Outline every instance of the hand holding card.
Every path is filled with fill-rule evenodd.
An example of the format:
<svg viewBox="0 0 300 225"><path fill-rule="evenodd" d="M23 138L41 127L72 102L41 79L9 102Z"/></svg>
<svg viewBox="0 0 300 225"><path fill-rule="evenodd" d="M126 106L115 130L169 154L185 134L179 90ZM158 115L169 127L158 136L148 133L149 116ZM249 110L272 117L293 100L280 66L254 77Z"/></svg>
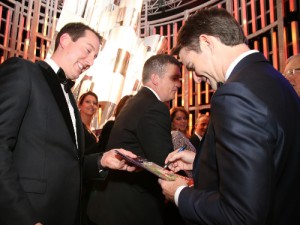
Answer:
<svg viewBox="0 0 300 225"><path fill-rule="evenodd" d="M158 165L153 162L149 162L147 159L140 157L138 157L134 159L123 154L117 150L115 150L117 154L134 165L142 168L154 174L160 178L164 180L171 181L173 181L179 176L185 179L186 179L188 185L191 186L193 185L193 180L190 178L181 176L177 174L173 173Z"/></svg>

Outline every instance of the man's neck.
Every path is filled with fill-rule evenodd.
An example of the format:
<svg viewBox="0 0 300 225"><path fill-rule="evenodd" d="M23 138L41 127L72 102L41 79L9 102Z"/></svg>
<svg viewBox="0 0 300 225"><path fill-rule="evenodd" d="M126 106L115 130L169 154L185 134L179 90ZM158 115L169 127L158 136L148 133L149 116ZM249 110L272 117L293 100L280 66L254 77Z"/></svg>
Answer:
<svg viewBox="0 0 300 225"><path fill-rule="evenodd" d="M195 131L194 133L199 139L201 142L202 136Z"/></svg>
<svg viewBox="0 0 300 225"><path fill-rule="evenodd" d="M159 96L155 90L152 90L154 89L146 85L143 86L145 87L152 91L155 96L161 101L160 97Z"/></svg>
<svg viewBox="0 0 300 225"><path fill-rule="evenodd" d="M227 64L226 67L223 68L226 69L225 77L225 81L228 79L231 73L235 67L242 59L248 55L259 51L255 50L250 50L248 46L244 44L242 45L240 45L232 47L232 51L230 54L230 55L227 60Z"/></svg>
<svg viewBox="0 0 300 225"><path fill-rule="evenodd" d="M85 115L82 113L81 114L81 119L82 121L89 130L91 128L90 123L91 125L92 117L91 116Z"/></svg>
<svg viewBox="0 0 300 225"><path fill-rule="evenodd" d="M55 73L57 73L60 67L59 67L55 61L51 58L47 58L46 57L45 62L48 63Z"/></svg>

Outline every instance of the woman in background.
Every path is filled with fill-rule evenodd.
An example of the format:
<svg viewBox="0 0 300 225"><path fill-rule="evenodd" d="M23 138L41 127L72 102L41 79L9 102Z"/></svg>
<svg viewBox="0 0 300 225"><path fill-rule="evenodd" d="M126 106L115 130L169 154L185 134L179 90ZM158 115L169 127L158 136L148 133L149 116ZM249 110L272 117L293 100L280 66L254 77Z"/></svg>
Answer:
<svg viewBox="0 0 300 225"><path fill-rule="evenodd" d="M188 139L190 136L188 130L188 123L189 113L182 107L174 107L170 109L171 123L172 126L171 129L174 130L182 132Z"/></svg>
<svg viewBox="0 0 300 225"><path fill-rule="evenodd" d="M190 134L189 136L188 129L188 122L189 114L187 110L186 110L182 107L174 107L170 109L171 125L171 132L174 149L177 149L185 145L187 146L186 149L191 151L196 152L196 150L194 146L189 140ZM190 178L192 175L191 171L185 171L185 172Z"/></svg>
<svg viewBox="0 0 300 225"><path fill-rule="evenodd" d="M98 98L96 94L92 91L88 91L80 96L78 103L78 107L80 112L82 123L83 123L85 140L85 150L84 154L86 155L99 152L97 145L98 139L94 132L92 131L91 124L92 120L94 116L98 111ZM88 225L94 225L94 223L88 219L87 212L87 207L88 199L90 198L90 194L93 189L95 185L95 181L91 180L84 180L83 183L82 193L82 197L81 214L82 212L81 220L81 224Z"/></svg>
<svg viewBox="0 0 300 225"><path fill-rule="evenodd" d="M173 145L174 150L186 145L186 151L190 150L191 151L196 151L196 150L189 140L188 126L188 122L189 114L183 107L174 107L170 109L171 125L171 132ZM166 225L184 225L186 224L183 220L180 215L177 207L173 204L169 202L166 202L166 217L168 218L165 222ZM178 172L178 174L185 176L192 177L192 172L187 170L183 171Z"/></svg>
<svg viewBox="0 0 300 225"><path fill-rule="evenodd" d="M81 118L83 125L84 129L85 141L85 153L83 154L90 154L98 152L97 148L95 148L96 143L98 142L98 138L92 130L91 125L92 120L94 116L98 111L98 99L97 95L93 92L92 91L88 91L80 96L78 103L78 107L80 112Z"/></svg>
<svg viewBox="0 0 300 225"><path fill-rule="evenodd" d="M97 192L102 191L106 187L108 180L104 180L98 181L94 180L93 186L91 190L91 194L89 196L87 207L87 213L88 217L93 219L94 221L90 224L95 224L103 222L101 221L97 221L97 219L95 219L93 215L97 213L99 209L99 205L103 204L98 200L97 196ZM114 124L115 119L111 119L106 122L102 129L97 147L97 151L101 153L101 152L105 152L110 133ZM133 96L131 95L124 95L120 100L115 109L114 113L114 117L116 118L124 107L129 99ZM88 220L91 221L91 219Z"/></svg>

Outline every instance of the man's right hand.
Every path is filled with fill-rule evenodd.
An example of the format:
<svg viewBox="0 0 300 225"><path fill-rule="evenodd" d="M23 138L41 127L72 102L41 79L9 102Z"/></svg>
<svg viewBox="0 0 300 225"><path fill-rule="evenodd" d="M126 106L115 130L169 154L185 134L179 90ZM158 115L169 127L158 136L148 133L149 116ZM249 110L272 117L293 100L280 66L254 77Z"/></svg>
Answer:
<svg viewBox="0 0 300 225"><path fill-rule="evenodd" d="M193 163L195 156L195 152L189 151L188 150L179 152L176 150L175 150L168 155L165 161L165 163L171 162L168 167L171 170L176 173L177 172L181 170L192 170L193 168Z"/></svg>

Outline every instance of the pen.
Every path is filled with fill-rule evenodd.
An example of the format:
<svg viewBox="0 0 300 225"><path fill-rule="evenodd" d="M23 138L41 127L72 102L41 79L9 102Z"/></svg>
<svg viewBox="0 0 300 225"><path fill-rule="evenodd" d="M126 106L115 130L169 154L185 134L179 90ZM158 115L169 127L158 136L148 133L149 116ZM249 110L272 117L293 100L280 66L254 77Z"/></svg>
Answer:
<svg viewBox="0 0 300 225"><path fill-rule="evenodd" d="M186 144L182 146L182 148L181 146L177 152L178 153L185 150L187 146ZM169 166L171 162L167 162L169 163L165 164L164 169L165 169Z"/></svg>

